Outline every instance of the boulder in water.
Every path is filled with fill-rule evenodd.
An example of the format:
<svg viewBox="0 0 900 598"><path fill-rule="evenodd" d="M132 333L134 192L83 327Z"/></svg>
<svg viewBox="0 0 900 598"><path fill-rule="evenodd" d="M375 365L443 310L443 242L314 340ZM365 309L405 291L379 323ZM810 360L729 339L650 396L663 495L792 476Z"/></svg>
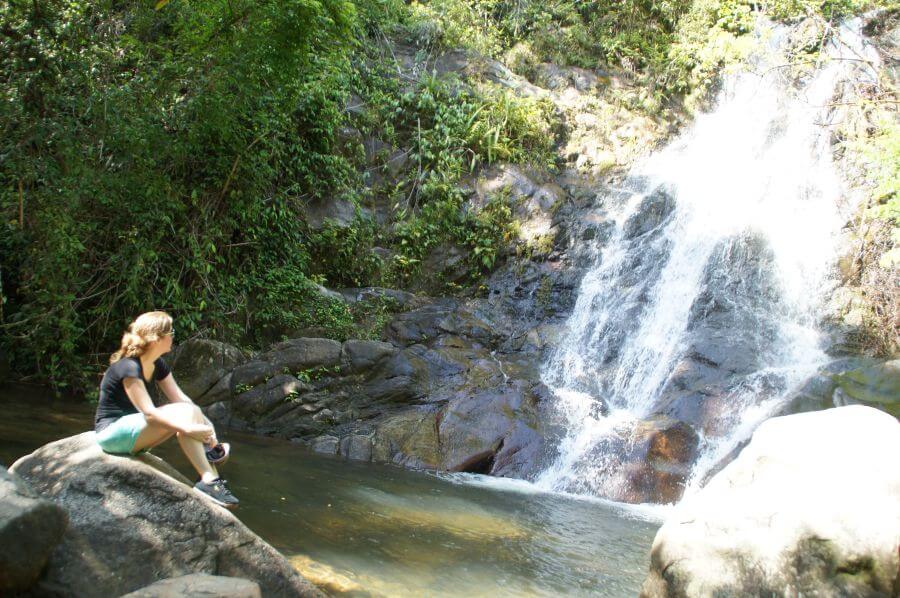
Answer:
<svg viewBox="0 0 900 598"><path fill-rule="evenodd" d="M615 475L606 488L607 498L630 503L673 503L681 497L692 465L696 457L699 437L689 424L663 416L656 416L649 419L637 422L633 429L620 436L614 435L596 448L608 456L615 455Z"/></svg>
<svg viewBox="0 0 900 598"><path fill-rule="evenodd" d="M658 532L651 551L651 569L640 594L644 597L770 595L865 596L896 595L900 582L900 488L900 423L894 418L870 407L852 406L769 419L758 428L748 446L701 490L680 503Z"/></svg>
<svg viewBox="0 0 900 598"><path fill-rule="evenodd" d="M62 538L68 521L67 512L51 501L40 498L24 480L0 466L0 595L27 589L37 580L52 551Z"/></svg>
<svg viewBox="0 0 900 598"><path fill-rule="evenodd" d="M301 577L279 553L240 522L235 516L192 489L190 482L163 461L149 454L134 458L106 454L97 445L92 431L48 444L17 461L11 469L41 493L69 511L70 524L60 544L50 557L42 581L53 587L65 588L68 594L79 596L120 596L166 578L195 573L240 577L255 581L266 596L305 596L322 595L315 587Z"/></svg>

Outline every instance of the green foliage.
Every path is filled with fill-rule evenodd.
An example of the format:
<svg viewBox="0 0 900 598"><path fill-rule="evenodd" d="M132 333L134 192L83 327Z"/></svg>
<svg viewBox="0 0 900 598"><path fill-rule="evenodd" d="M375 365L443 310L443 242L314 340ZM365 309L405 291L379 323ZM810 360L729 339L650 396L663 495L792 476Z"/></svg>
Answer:
<svg viewBox="0 0 900 598"><path fill-rule="evenodd" d="M265 323L287 318L276 309L283 297L299 300L306 296L308 254L298 222L298 200L330 193L353 182L355 169L333 149L349 84L347 75L356 17L353 3L342 0L172 2L158 12L145 2L90 2L54 0L40 3L4 2L0 57L3 73L0 109L0 207L4 223L17 220L20 200L24 207L24 226L4 224L1 243L5 308L3 345L21 371L32 371L60 386L81 380L87 362L102 363L130 318L153 307L170 310L188 331L208 329L222 333L238 329L252 301L262 307L256 318ZM342 315L319 305L317 310L339 328Z"/></svg>
<svg viewBox="0 0 900 598"><path fill-rule="evenodd" d="M309 244L312 259L310 272L331 286L346 287L360 287L365 286L376 280L383 266L382 261L372 250L375 243L377 229L374 221L358 218L347 227L328 221L322 229L310 235Z"/></svg>
<svg viewBox="0 0 900 598"><path fill-rule="evenodd" d="M546 164L552 161L551 105L548 101L517 97L508 92L486 88L480 91L468 89L453 81L430 77L419 87L384 104L381 121L390 123L387 129L395 132L393 142L410 148L409 158L415 169L412 179L402 182L396 190L399 208L413 209L423 204L447 199L458 202L461 198L457 183L463 175L482 165L488 165L500 160L523 161L532 160Z"/></svg>

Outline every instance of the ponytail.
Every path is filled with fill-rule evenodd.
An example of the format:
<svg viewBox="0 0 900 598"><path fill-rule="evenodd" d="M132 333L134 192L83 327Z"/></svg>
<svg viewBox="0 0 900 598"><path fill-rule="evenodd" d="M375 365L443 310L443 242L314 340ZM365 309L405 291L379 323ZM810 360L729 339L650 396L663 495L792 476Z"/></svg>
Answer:
<svg viewBox="0 0 900 598"><path fill-rule="evenodd" d="M121 341L119 350L112 354L110 358L111 365L126 357L139 357L146 351L149 344L159 339L163 335L171 333L172 329L172 318L167 313L160 311L144 313L130 324Z"/></svg>

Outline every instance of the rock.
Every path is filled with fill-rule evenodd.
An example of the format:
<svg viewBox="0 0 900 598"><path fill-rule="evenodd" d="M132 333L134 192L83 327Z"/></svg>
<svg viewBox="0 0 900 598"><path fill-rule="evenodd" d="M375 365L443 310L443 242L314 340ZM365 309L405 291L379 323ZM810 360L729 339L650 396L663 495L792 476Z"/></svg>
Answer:
<svg viewBox="0 0 900 598"><path fill-rule="evenodd" d="M437 469L440 463L440 450L437 431L438 408L434 406L424 406L385 417L376 424L376 430L373 440L373 460L380 462L391 462L413 468L428 469Z"/></svg>
<svg viewBox="0 0 900 598"><path fill-rule="evenodd" d="M687 423L660 417L640 422L635 429L629 442L630 448L627 470L629 486L625 496L620 498L626 502L637 503L653 502L658 503L672 503L681 498L691 467L697 455L699 436Z"/></svg>
<svg viewBox="0 0 900 598"><path fill-rule="evenodd" d="M268 380L265 384L256 387L235 397L232 401L232 412L243 418L257 418L266 414L271 411L277 406L309 390L310 386L289 375L278 375Z"/></svg>
<svg viewBox="0 0 900 598"><path fill-rule="evenodd" d="M411 305L415 302L416 298L415 294L400 290L377 287L367 287L363 288L348 288L340 290L341 295L346 302L353 303L388 299L395 302L401 307L407 307Z"/></svg>
<svg viewBox="0 0 900 598"><path fill-rule="evenodd" d="M342 454L349 459L361 461L370 461L372 457L372 438L370 435L352 434L346 439L347 443L346 450L342 445Z"/></svg>
<svg viewBox="0 0 900 598"><path fill-rule="evenodd" d="M518 432L515 451L522 450L522 439L527 438L532 442L538 442L540 437L537 433L529 438L520 427L537 428L537 420L529 409L526 392L516 384L494 389L476 390L467 388L456 398L450 401L440 419L438 427L441 453L441 469L489 474L495 472L499 455L506 446L508 437ZM510 459L505 464L508 469Z"/></svg>
<svg viewBox="0 0 900 598"><path fill-rule="evenodd" d="M311 201L304 206L303 211L306 217L306 221L311 230L316 231L323 230L326 226L345 227L349 226L354 222L357 212L357 207L351 199L331 196L323 199Z"/></svg>
<svg viewBox="0 0 900 598"><path fill-rule="evenodd" d="M317 367L332 367L340 364L341 348L341 343L335 340L320 338L297 338L279 343L261 356L261 360L269 362L275 371L281 372L286 369L292 372Z"/></svg>
<svg viewBox="0 0 900 598"><path fill-rule="evenodd" d="M900 417L900 360L893 360L866 367L860 368L837 374L832 378L837 385L834 397L835 404L840 405L860 403L881 409L896 417Z"/></svg>
<svg viewBox="0 0 900 598"><path fill-rule="evenodd" d="M631 239L648 233L658 228L667 221L675 208L675 201L665 189L659 188L643 198L641 204L635 212L626 222L624 226L624 233L626 238Z"/></svg>
<svg viewBox="0 0 900 598"><path fill-rule="evenodd" d="M149 454L136 458L107 455L97 446L93 431L48 444L16 462L11 469L32 484L35 489L69 511L70 523L61 543L49 560L43 580L76 596L119 596L163 579L195 573L241 577L256 582L265 596L319 596L320 592L296 573L280 554L246 527L231 513L209 501L191 488L190 482L163 461Z"/></svg>
<svg viewBox="0 0 900 598"><path fill-rule="evenodd" d="M342 366L347 373L354 373L372 368L393 356L399 351L389 343L377 341L355 340L349 340L343 343L341 350L341 360Z"/></svg>
<svg viewBox="0 0 900 598"><path fill-rule="evenodd" d="M6 380L11 376L12 370L9 361L7 353L0 347L0 378Z"/></svg>
<svg viewBox="0 0 900 598"><path fill-rule="evenodd" d="M328 435L323 435L312 440L311 447L314 452L322 454L337 455L339 447L340 439L334 436Z"/></svg>
<svg viewBox="0 0 900 598"><path fill-rule="evenodd" d="M267 362L258 360L254 360L237 367L232 372L230 383L230 391L234 394L239 394L260 383L265 381L273 370L272 366Z"/></svg>
<svg viewBox="0 0 900 598"><path fill-rule="evenodd" d="M0 466L0 595L27 589L36 582L51 553L62 538L68 522L68 517L65 511L53 502L42 498L20 477Z"/></svg>
<svg viewBox="0 0 900 598"><path fill-rule="evenodd" d="M758 428L747 447L700 491L680 502L655 537L651 553L651 568L640 594L645 597L672 596L806 595L811 596L895 596L900 565L900 493L900 422L883 412L861 405L769 419Z"/></svg>
<svg viewBox="0 0 900 598"><path fill-rule="evenodd" d="M160 581L139 590L126 594L120 598L180 598L184 596L189 596L193 598L261 598L261 592L258 584L247 579L203 574L191 574Z"/></svg>
<svg viewBox="0 0 900 598"><path fill-rule="evenodd" d="M221 378L205 393L198 399L194 401L203 406L230 399L232 395L232 371Z"/></svg>
<svg viewBox="0 0 900 598"><path fill-rule="evenodd" d="M253 360L238 367L233 370L230 385L232 393L239 394L279 374L292 374L319 367L334 367L340 365L341 351L341 343L330 339L318 338L296 338L276 344L270 350Z"/></svg>
<svg viewBox="0 0 900 598"><path fill-rule="evenodd" d="M426 291L441 291L442 285L449 282L461 283L469 274L468 258L469 254L468 250L456 244L449 242L444 242L434 247L423 260L422 267L422 272L428 272L429 276L418 277L412 284L415 288Z"/></svg>
<svg viewBox="0 0 900 598"><path fill-rule="evenodd" d="M183 391L201 406L221 399L205 396L219 381L238 365L245 361L240 349L219 341L203 339L192 339L181 345L172 364L173 373Z"/></svg>

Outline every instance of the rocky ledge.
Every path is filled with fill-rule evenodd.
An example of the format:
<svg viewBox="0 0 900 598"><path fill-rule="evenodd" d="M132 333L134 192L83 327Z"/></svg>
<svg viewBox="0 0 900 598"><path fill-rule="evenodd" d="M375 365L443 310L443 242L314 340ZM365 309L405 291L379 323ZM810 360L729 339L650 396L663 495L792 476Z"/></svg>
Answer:
<svg viewBox="0 0 900 598"><path fill-rule="evenodd" d="M748 446L698 493L684 499L657 533L651 552L651 569L640 594L646 598L674 596L897 596L900 589L900 496L900 423L892 416L867 406L851 406L774 418L760 425Z"/></svg>
<svg viewBox="0 0 900 598"><path fill-rule="evenodd" d="M321 596L321 592L294 570L286 559L231 514L194 491L189 481L163 461L149 454L134 458L105 455L96 444L93 431L53 442L18 460L9 470L23 479L46 500L67 511L69 522L60 542L50 554L38 586L39 594L77 596L120 596L165 579L193 574L235 577L255 582L264 596ZM172 595L158 587L140 595ZM209 579L189 580L189 587L208 585ZM252 595L252 584L247 591L240 595Z"/></svg>

